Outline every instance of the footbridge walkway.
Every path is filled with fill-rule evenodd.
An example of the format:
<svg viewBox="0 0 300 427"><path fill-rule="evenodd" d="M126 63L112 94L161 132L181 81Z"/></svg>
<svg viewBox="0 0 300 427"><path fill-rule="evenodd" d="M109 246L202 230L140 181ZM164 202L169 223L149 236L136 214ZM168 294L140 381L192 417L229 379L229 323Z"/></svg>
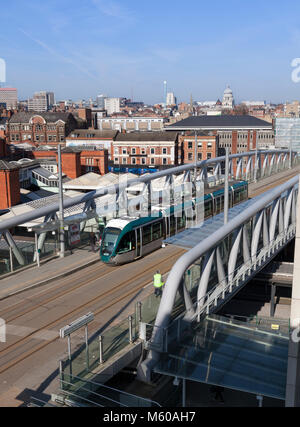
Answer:
<svg viewBox="0 0 300 427"><path fill-rule="evenodd" d="M220 385L280 399L285 399L285 387L289 337L288 323L284 321L272 331L245 323L229 321L214 314L257 274L296 236L296 212L299 177L298 176L258 197L231 209L228 223L222 226L222 214L206 222L197 228L184 231L168 242L191 249L176 262L169 274L154 325L141 325L141 336L144 340L148 355L138 368L140 378L149 382L154 372L161 373L179 378ZM176 317L176 306L181 298L185 304L184 313Z"/></svg>

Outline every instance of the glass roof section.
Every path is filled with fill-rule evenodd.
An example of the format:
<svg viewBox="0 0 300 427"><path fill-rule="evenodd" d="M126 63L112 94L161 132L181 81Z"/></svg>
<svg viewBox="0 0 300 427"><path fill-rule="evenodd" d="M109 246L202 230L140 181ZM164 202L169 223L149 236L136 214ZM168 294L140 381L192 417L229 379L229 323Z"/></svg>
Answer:
<svg viewBox="0 0 300 427"><path fill-rule="evenodd" d="M286 320L283 328L279 327L278 331L258 329L256 324L241 322L212 314L194 328L190 327L181 334L180 340L176 339L168 344L168 353L162 355L160 360L154 369L157 373L214 385L284 400L285 395L289 338L286 327ZM281 323L276 318L276 324Z"/></svg>
<svg viewBox="0 0 300 427"><path fill-rule="evenodd" d="M186 249L190 249L194 247L202 241L208 237L218 229L224 225L224 212L219 214L202 222L195 226L187 229L165 240L165 243L185 248ZM235 206L228 211L228 221L230 221L237 216L254 203L263 195L261 195L255 198L250 199Z"/></svg>

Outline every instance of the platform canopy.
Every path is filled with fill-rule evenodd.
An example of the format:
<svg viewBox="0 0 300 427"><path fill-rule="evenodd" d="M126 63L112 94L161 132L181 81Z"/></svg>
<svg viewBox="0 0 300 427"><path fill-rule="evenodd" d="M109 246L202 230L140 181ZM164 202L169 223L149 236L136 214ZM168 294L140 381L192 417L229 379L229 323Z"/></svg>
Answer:
<svg viewBox="0 0 300 427"><path fill-rule="evenodd" d="M219 214L202 222L197 225L187 229L165 240L165 243L181 247L185 249L190 249L194 247L202 241L208 237L218 229L224 224L224 214L223 212ZM232 220L242 212L253 204L260 196L259 196L254 199L250 199L235 206L229 210L228 217L228 221Z"/></svg>
<svg viewBox="0 0 300 427"><path fill-rule="evenodd" d="M289 337L288 326L288 321L276 319L277 330L272 330L270 325L265 324L261 325L249 322L243 322L216 315L210 315L201 323L182 332L180 339L175 340L168 345L168 353L163 355L154 369L156 373L227 388L283 400L285 399Z"/></svg>

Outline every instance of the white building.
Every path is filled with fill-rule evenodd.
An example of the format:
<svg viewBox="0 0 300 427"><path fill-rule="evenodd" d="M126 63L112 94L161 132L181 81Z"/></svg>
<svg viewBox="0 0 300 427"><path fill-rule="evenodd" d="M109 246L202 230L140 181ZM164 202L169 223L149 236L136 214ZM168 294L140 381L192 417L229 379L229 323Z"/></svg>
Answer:
<svg viewBox="0 0 300 427"><path fill-rule="evenodd" d="M112 117L114 118L106 117L102 117L101 113L97 113L97 125L98 129L102 131L107 130L116 130L120 131L124 130L128 132L133 131L160 131L164 130L164 126L166 119L162 117L123 117Z"/></svg>
<svg viewBox="0 0 300 427"><path fill-rule="evenodd" d="M5 105L6 103L6 107L8 110L17 108L18 100L17 93L17 89L13 88L0 88L0 104L4 103Z"/></svg>
<svg viewBox="0 0 300 427"><path fill-rule="evenodd" d="M108 115L112 115L114 113L119 113L120 111L120 98L105 98L104 102L105 110L106 110Z"/></svg>
<svg viewBox="0 0 300 427"><path fill-rule="evenodd" d="M170 93L167 93L166 101L166 105L168 106L177 105L177 101L175 96L173 92L168 92Z"/></svg>
<svg viewBox="0 0 300 427"><path fill-rule="evenodd" d="M242 104L246 105L248 107L265 107L266 103L265 101L243 101Z"/></svg>
<svg viewBox="0 0 300 427"><path fill-rule="evenodd" d="M224 109L233 109L234 105L234 100L233 93L229 86L225 89L223 98L222 107Z"/></svg>
<svg viewBox="0 0 300 427"><path fill-rule="evenodd" d="M43 112L47 111L52 108L55 102L54 97L54 93L52 92L40 91L42 92L36 92L33 97L34 98L28 99L28 111L32 111Z"/></svg>

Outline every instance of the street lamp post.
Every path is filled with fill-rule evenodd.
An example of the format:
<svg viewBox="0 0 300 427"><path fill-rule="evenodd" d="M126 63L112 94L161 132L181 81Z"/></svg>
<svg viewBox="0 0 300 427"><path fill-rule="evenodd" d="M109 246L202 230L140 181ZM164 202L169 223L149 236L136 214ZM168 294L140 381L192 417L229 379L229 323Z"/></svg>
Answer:
<svg viewBox="0 0 300 427"><path fill-rule="evenodd" d="M65 243L64 222L64 217L63 196L62 175L62 165L61 150L61 146L59 143L58 148L58 157L59 179L59 230L60 252L60 258L64 258L65 256Z"/></svg>

